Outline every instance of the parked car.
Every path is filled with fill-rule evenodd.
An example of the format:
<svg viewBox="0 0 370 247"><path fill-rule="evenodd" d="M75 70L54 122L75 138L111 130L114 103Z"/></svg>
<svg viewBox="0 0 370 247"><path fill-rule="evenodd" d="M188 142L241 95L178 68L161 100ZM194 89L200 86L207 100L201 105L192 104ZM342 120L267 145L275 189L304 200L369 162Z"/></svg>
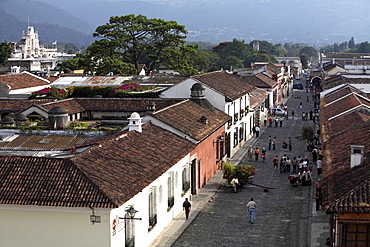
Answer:
<svg viewBox="0 0 370 247"><path fill-rule="evenodd" d="M273 108L273 114L276 116L282 116L286 113L285 112L283 109L279 108Z"/></svg>
<svg viewBox="0 0 370 247"><path fill-rule="evenodd" d="M304 87L302 83L294 83L293 85L293 89L304 89Z"/></svg>

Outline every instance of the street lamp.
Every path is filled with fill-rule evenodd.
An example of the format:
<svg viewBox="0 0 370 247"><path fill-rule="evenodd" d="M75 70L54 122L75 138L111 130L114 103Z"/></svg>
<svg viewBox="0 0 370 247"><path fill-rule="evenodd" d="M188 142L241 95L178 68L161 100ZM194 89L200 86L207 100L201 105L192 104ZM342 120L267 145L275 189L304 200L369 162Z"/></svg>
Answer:
<svg viewBox="0 0 370 247"><path fill-rule="evenodd" d="M129 217L128 218L124 217L120 217L117 219L129 219L134 220L132 219L138 220L142 220L142 218L135 218L135 215L138 211L133 208L135 207L131 206L129 208L125 210L127 213Z"/></svg>

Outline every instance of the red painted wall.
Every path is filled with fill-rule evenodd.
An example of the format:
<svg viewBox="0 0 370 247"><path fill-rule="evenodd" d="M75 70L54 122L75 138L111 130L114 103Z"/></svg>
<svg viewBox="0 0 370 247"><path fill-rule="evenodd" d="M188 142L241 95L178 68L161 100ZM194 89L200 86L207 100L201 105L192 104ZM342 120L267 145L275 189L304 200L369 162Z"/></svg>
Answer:
<svg viewBox="0 0 370 247"><path fill-rule="evenodd" d="M200 160L200 174L198 174L198 188L202 188L215 173L215 172L221 168L222 161L217 162L216 155L217 150L217 146L216 142L218 137L224 134L225 127L222 127L207 138L198 144L196 148L190 155L196 155L197 159Z"/></svg>

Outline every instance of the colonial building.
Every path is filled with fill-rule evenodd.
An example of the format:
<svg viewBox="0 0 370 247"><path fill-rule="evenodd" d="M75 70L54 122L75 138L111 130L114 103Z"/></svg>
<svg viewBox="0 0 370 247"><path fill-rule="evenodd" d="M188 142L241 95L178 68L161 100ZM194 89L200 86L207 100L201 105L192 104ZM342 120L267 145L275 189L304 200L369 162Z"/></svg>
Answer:
<svg viewBox="0 0 370 247"><path fill-rule="evenodd" d="M370 100L362 95L358 94L359 90L348 85L343 85L321 93L320 127L323 150L323 183L322 187L323 197L323 208L327 214L331 214L331 246L369 246L370 242L370 188L369 184L370 172L369 168L370 146L369 137L370 139Z"/></svg>
<svg viewBox="0 0 370 247"><path fill-rule="evenodd" d="M4 221L0 228L2 234L1 243L5 246L25 246L29 245L42 246L131 246L148 246L178 213L182 211L182 203L186 197L190 197L189 179L190 175L190 152L195 149L195 144L150 123L141 126L141 117L135 112L130 119L129 130L85 144L85 148L75 148L72 156L63 158L0 156L0 175L2 179L0 190L0 215ZM136 217L130 216L131 211L137 212Z"/></svg>
<svg viewBox="0 0 370 247"><path fill-rule="evenodd" d="M40 45L38 32L34 30L34 27L28 25L27 32L22 33L21 39L17 42L13 43L13 50L11 56L8 60L8 64L1 68L1 72L5 72L18 73L24 71L31 72L42 76L46 76L49 74L50 70L54 70L62 61L70 59L74 57L74 54L67 54L58 52L56 46L56 41L52 44L50 48L47 48L42 45Z"/></svg>
<svg viewBox="0 0 370 247"><path fill-rule="evenodd" d="M162 98L190 98L189 89L196 83L201 83L204 88L206 99L216 108L224 112L232 117L226 127L226 148L228 157L232 156L253 134L253 128L259 124L254 116L254 112L258 109L252 109L250 105L250 93L255 90L254 86L248 84L244 78L238 75L230 74L225 71L217 71L193 76L171 87L162 93ZM265 105L261 110L265 111L266 107Z"/></svg>

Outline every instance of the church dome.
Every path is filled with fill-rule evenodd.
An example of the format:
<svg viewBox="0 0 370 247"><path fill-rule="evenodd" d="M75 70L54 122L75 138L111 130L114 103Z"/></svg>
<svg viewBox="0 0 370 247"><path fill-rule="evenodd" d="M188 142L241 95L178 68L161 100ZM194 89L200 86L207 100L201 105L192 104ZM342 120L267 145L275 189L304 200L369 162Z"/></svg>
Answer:
<svg viewBox="0 0 370 247"><path fill-rule="evenodd" d="M130 119L137 119L141 118L139 114L136 112L135 112L131 114Z"/></svg>
<svg viewBox="0 0 370 247"><path fill-rule="evenodd" d="M58 106L54 107L47 113L52 114L65 114L69 112L64 108L59 106Z"/></svg>
<svg viewBox="0 0 370 247"><path fill-rule="evenodd" d="M200 83L197 83L193 84L193 85L191 89L192 90L204 90L205 89L203 85Z"/></svg>
<svg viewBox="0 0 370 247"><path fill-rule="evenodd" d="M25 121L26 120L26 116L22 113L18 114L17 114L14 119L14 120L19 121Z"/></svg>
<svg viewBox="0 0 370 247"><path fill-rule="evenodd" d="M6 117L5 116L1 122L3 124L14 124L14 119L8 115Z"/></svg>

